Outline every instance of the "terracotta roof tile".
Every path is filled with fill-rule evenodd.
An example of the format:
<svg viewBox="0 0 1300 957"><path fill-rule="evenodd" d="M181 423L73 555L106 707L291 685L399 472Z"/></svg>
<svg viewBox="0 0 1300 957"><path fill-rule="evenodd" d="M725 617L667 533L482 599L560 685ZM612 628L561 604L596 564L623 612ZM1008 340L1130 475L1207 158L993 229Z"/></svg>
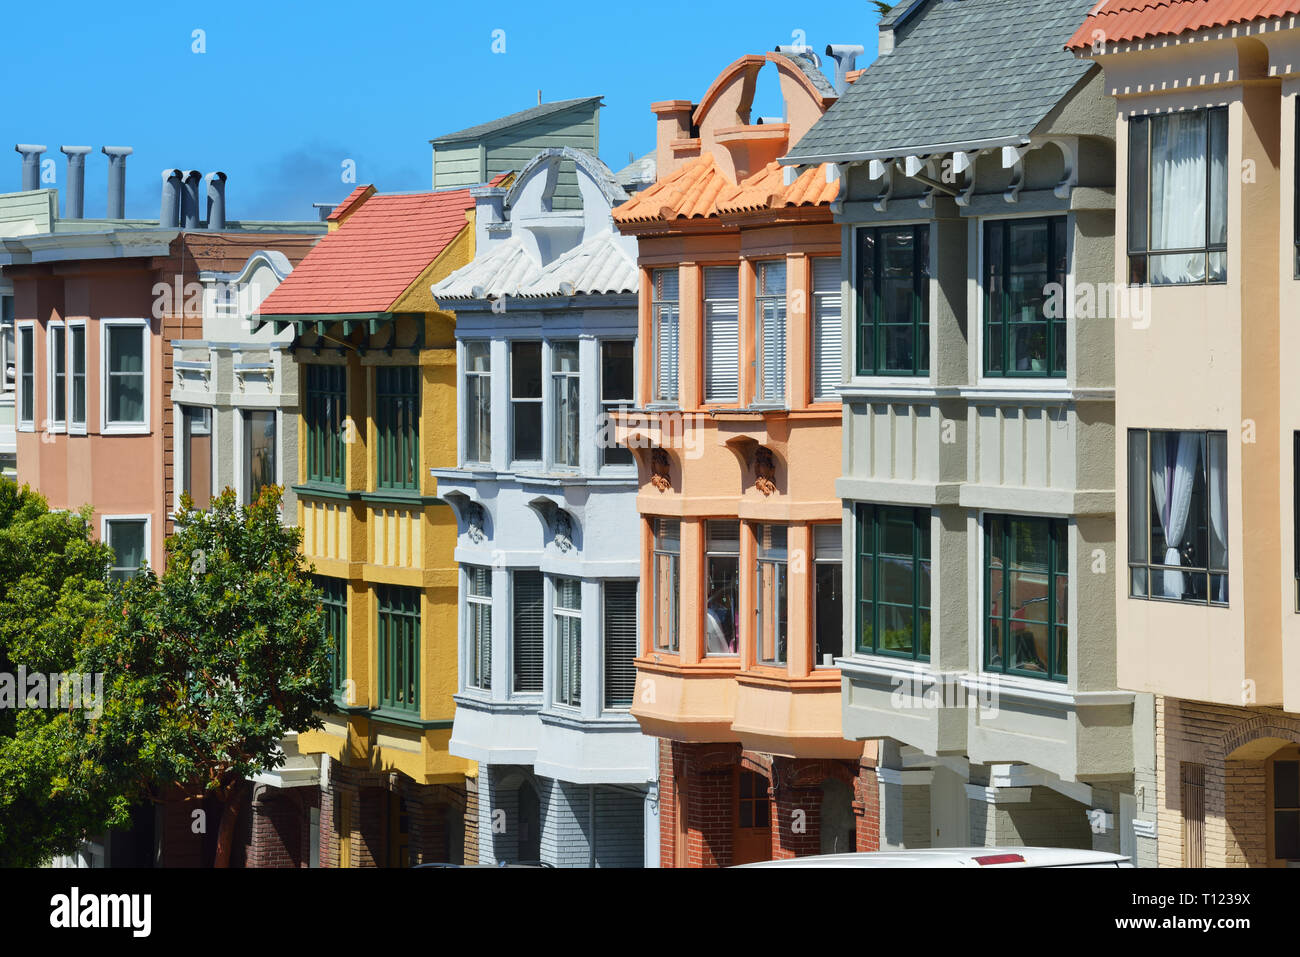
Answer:
<svg viewBox="0 0 1300 957"><path fill-rule="evenodd" d="M1276 18L1300 13L1300 0L1103 0L1092 9L1084 22L1066 44L1066 49L1079 50L1091 48L1098 38L1108 43L1126 42L1161 36L1174 36L1204 29Z"/></svg>

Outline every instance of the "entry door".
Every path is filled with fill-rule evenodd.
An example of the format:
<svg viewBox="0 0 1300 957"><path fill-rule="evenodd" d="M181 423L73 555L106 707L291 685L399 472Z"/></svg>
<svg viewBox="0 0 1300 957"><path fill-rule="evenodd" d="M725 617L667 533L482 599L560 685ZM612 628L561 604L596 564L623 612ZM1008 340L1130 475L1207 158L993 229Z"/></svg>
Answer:
<svg viewBox="0 0 1300 957"><path fill-rule="evenodd" d="M1300 867L1300 748L1288 747L1276 754L1269 762L1268 786L1269 806L1268 836L1270 865L1281 867Z"/></svg>
<svg viewBox="0 0 1300 957"><path fill-rule="evenodd" d="M735 819L733 847L733 864L741 864L770 860L772 856L771 815L767 780L762 775L746 770L739 770L737 779Z"/></svg>

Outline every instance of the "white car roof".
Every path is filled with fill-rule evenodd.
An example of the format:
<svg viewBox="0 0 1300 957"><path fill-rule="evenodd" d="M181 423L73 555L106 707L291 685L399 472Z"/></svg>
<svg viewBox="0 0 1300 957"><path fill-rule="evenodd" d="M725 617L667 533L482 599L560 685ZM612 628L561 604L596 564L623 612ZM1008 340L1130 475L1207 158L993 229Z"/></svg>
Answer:
<svg viewBox="0 0 1300 957"><path fill-rule="evenodd" d="M741 865L745 867L826 867L933 868L1030 867L1131 866L1129 858L1118 854L1088 850L1032 847L969 847L965 848L941 848L819 855Z"/></svg>

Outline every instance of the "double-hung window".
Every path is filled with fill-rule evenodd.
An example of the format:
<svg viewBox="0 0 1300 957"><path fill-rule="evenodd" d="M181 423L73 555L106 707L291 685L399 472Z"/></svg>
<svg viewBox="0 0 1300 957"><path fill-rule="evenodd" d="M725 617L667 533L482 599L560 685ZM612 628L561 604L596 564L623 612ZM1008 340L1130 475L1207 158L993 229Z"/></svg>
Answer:
<svg viewBox="0 0 1300 957"><path fill-rule="evenodd" d="M657 403L676 403L678 399L679 329L679 274L676 268L654 269L651 276L652 288L651 312L654 362L653 371L653 401Z"/></svg>
<svg viewBox="0 0 1300 957"><path fill-rule="evenodd" d="M544 646L544 580L540 571L533 569L520 569L512 572L512 693L540 693L543 689Z"/></svg>
<svg viewBox="0 0 1300 957"><path fill-rule="evenodd" d="M67 418L67 355L66 328L62 322L51 322L47 328L47 427L52 431L62 431L66 428Z"/></svg>
<svg viewBox="0 0 1300 957"><path fill-rule="evenodd" d="M15 362L14 339L14 300L12 296L0 295L0 392L12 391L16 384L14 380L16 373L14 366Z"/></svg>
<svg viewBox="0 0 1300 957"><path fill-rule="evenodd" d="M313 583L322 591L323 630L331 648L331 686L335 698L349 705L356 702L347 700L348 693L347 677L348 603L347 599L348 585L347 581L335 578L316 576Z"/></svg>
<svg viewBox="0 0 1300 957"><path fill-rule="evenodd" d="M858 376L901 376L928 375L929 369L929 227L925 225L861 228L857 235L857 297L856 370Z"/></svg>
<svg viewBox="0 0 1300 957"><path fill-rule="evenodd" d="M346 367L339 365L313 365L306 365L305 385L303 396L303 417L306 430L306 469L308 480L314 483L342 486L346 480Z"/></svg>
<svg viewBox="0 0 1300 957"><path fill-rule="evenodd" d="M470 566L466 568L468 583L466 598L466 611L465 632L467 640L467 662L468 670L466 684L471 687L483 690L491 690L492 596L492 573L490 568L479 566Z"/></svg>
<svg viewBox="0 0 1300 957"><path fill-rule="evenodd" d="M929 512L921 509L860 504L856 509L857 545L857 652L929 661L931 647L931 537Z"/></svg>
<svg viewBox="0 0 1300 957"><path fill-rule="evenodd" d="M488 464L491 460L491 371L490 342L484 341L465 342L465 394L464 398L465 428L465 459L467 463Z"/></svg>
<svg viewBox="0 0 1300 957"><path fill-rule="evenodd" d="M603 605L604 709L629 709L633 703L636 677L635 660L638 653L637 634L637 580L616 580L603 583Z"/></svg>
<svg viewBox="0 0 1300 957"><path fill-rule="evenodd" d="M243 420L244 488L245 504L256 502L264 488L277 483L277 414L275 410L244 410L242 414Z"/></svg>
<svg viewBox="0 0 1300 957"><path fill-rule="evenodd" d="M110 577L115 580L122 581L138 576L141 566L148 560L148 538L149 520L143 517L115 518L106 517L103 521L103 539L113 551L114 557L110 570Z"/></svg>
<svg viewBox="0 0 1300 957"><path fill-rule="evenodd" d="M561 341L551 343L551 377L553 402L552 415L553 438L552 449L552 461L555 466L566 468L575 468L579 467L580 400L579 347L576 341Z"/></svg>
<svg viewBox="0 0 1300 957"><path fill-rule="evenodd" d="M415 588L381 585L376 587L378 629L379 673L380 708L419 713L420 665L421 591Z"/></svg>
<svg viewBox="0 0 1300 957"><path fill-rule="evenodd" d="M834 401L843 379L843 313L840 269L842 261L837 257L816 257L812 261L813 327L814 342L812 364L813 399L819 401Z"/></svg>
<svg viewBox="0 0 1300 957"><path fill-rule="evenodd" d="M1130 597L1226 605L1229 601L1227 503L1227 432L1130 430L1128 437L1128 475Z"/></svg>
<svg viewBox="0 0 1300 957"><path fill-rule="evenodd" d="M733 402L739 399L739 269L733 266L707 267L703 270L705 338L705 402Z"/></svg>
<svg viewBox="0 0 1300 957"><path fill-rule="evenodd" d="M376 396L375 417L377 436L377 484L379 488L407 491L418 491L420 482L419 468L420 454L419 446L420 394L421 370L419 366L378 366L376 370Z"/></svg>
<svg viewBox="0 0 1300 957"><path fill-rule="evenodd" d="M18 422L29 427L34 427L35 408L34 326L29 324L18 326L18 364L19 374L18 403Z"/></svg>
<svg viewBox="0 0 1300 957"><path fill-rule="evenodd" d="M984 371L987 376L1066 376L1067 328L1064 303L1067 273L1067 219L1063 216L1043 218L1001 220L984 222Z"/></svg>
<svg viewBox="0 0 1300 957"><path fill-rule="evenodd" d="M212 408L183 405L180 409L182 429L182 480L181 491L188 492L196 508L203 509L209 506L212 496Z"/></svg>
<svg viewBox="0 0 1300 957"><path fill-rule="evenodd" d="M654 649L676 653L679 648L679 633L680 610L679 599L680 577L680 521L676 519L656 518L655 522L653 563L654 617Z"/></svg>
<svg viewBox="0 0 1300 957"><path fill-rule="evenodd" d="M84 320L68 324L70 369L69 373L70 411L69 430L85 433L86 427L87 375L86 328Z"/></svg>
<svg viewBox="0 0 1300 957"><path fill-rule="evenodd" d="M1227 275L1228 145L1228 109L1222 107L1129 118L1129 170L1128 243L1130 283L1164 285L1226 282Z"/></svg>
<svg viewBox="0 0 1300 957"><path fill-rule="evenodd" d="M104 431L137 431L148 425L147 325L140 321L103 320L101 324L104 336Z"/></svg>
<svg viewBox="0 0 1300 957"><path fill-rule="evenodd" d="M601 405L603 420L598 431L601 437L600 452L603 466L629 467L635 465L632 450L614 441L611 417L618 409L631 406L634 401L634 343L630 340L607 340L600 343Z"/></svg>
<svg viewBox="0 0 1300 957"><path fill-rule="evenodd" d="M527 341L511 343L511 407L512 427L511 460L535 462L542 459L542 404L541 341Z"/></svg>
<svg viewBox="0 0 1300 957"><path fill-rule="evenodd" d="M758 401L766 403L786 403L787 335L786 260L773 260L756 262L756 293L755 297L757 394Z"/></svg>
<svg viewBox="0 0 1300 957"><path fill-rule="evenodd" d="M709 519L706 526L706 562L707 584L706 633L705 651L707 655L733 656L738 653L739 615L739 520Z"/></svg>
<svg viewBox="0 0 1300 957"><path fill-rule="evenodd" d="M757 591L757 635L756 662L761 665L782 666L787 663L788 635L788 530L786 526L764 525L755 527L758 537L758 557L756 579Z"/></svg>
<svg viewBox="0 0 1300 957"><path fill-rule="evenodd" d="M581 704L582 658L581 619L581 583L578 579L556 578L554 593L555 661L555 703L576 707Z"/></svg>
<svg viewBox="0 0 1300 957"><path fill-rule="evenodd" d="M813 525L814 562L814 667L834 667L834 660L843 654L843 592L842 529L840 524Z"/></svg>
<svg viewBox="0 0 1300 957"><path fill-rule="evenodd" d="M1034 518L989 515L985 519L985 634L984 667L986 671L1065 681L1068 675L1068 523L1062 519Z"/></svg>

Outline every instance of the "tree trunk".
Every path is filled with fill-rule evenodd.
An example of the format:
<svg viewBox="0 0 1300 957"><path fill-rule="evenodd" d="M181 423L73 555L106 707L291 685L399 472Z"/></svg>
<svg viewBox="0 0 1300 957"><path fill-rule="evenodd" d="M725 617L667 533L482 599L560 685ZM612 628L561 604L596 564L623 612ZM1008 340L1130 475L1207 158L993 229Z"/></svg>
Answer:
<svg viewBox="0 0 1300 957"><path fill-rule="evenodd" d="M213 864L214 868L229 868L239 808L239 800L242 792L241 781L236 781L224 789L221 816Z"/></svg>

